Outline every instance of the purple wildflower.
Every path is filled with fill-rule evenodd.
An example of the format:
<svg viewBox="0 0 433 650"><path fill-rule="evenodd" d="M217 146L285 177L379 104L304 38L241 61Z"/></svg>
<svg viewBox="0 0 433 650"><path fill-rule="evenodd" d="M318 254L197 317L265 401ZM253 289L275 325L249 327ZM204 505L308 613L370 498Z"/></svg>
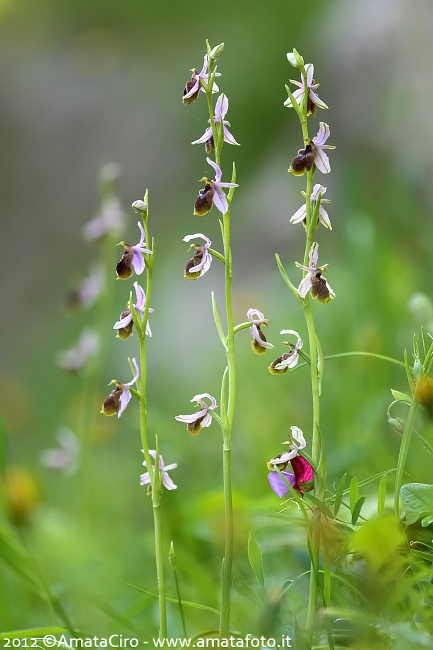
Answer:
<svg viewBox="0 0 433 650"><path fill-rule="evenodd" d="M216 409L217 405L215 398L207 393L194 396L190 401L195 402L203 408L199 411L190 415L180 415L175 417L176 420L187 423L187 431L192 435L198 435L203 427L209 427L212 421L212 416L208 411ZM202 398L206 398L210 400L212 404L208 405Z"/></svg>
<svg viewBox="0 0 433 650"><path fill-rule="evenodd" d="M208 157L206 159L208 164L212 166L215 172L215 180L213 181L206 178L201 179L206 182L206 186L200 192L194 207L194 215L203 216L211 210L213 205L224 215L228 210L228 204L226 195L221 188L226 187L230 188L234 187L238 187L238 185L234 183L225 183L221 182L222 172L219 166Z"/></svg>
<svg viewBox="0 0 433 650"><path fill-rule="evenodd" d="M131 392L129 389L137 380L140 374L135 358L133 358L132 362L134 366L136 374L130 382L124 384L115 380L111 380L110 384L115 384L116 388L104 401L101 413L108 416L111 416L117 413L119 418L131 399Z"/></svg>
<svg viewBox="0 0 433 650"><path fill-rule="evenodd" d="M315 163L317 168L323 173L329 173L331 170L329 160L327 154L322 150L327 149L333 149L336 147L325 144L330 134L329 126L323 122L319 122L319 131L312 141L314 145L315 154Z"/></svg>
<svg viewBox="0 0 433 650"><path fill-rule="evenodd" d="M206 53L204 60L202 69L199 73L193 68L191 80L187 82L184 91L182 101L186 106L197 99L200 90L205 91L204 87L200 84L200 78L207 86L208 82L208 73L209 57ZM214 93L219 91L218 87L214 82L212 92ZM220 76L220 73L213 73L217 76Z"/></svg>
<svg viewBox="0 0 433 650"><path fill-rule="evenodd" d="M250 332L253 339L251 343L253 351L257 354L266 354L266 349L270 349L274 347L271 343L267 342L266 338L261 329L262 324L267 326L269 320L264 318L264 315L257 309L249 309L247 313L247 318L252 324Z"/></svg>
<svg viewBox="0 0 433 650"><path fill-rule="evenodd" d="M188 235L183 238L183 241L187 242L198 237L205 241L205 245L197 246L192 243L191 247L195 248L197 252L195 254L188 262L185 268L185 272L184 277L190 280L194 280L204 275L210 268L212 261L212 255L207 251L211 245L211 241L203 233L196 233L192 235Z"/></svg>
<svg viewBox="0 0 433 650"><path fill-rule="evenodd" d="M77 467L77 462L79 450L79 443L74 433L69 428L61 428L58 433L57 438L59 442L59 447L55 449L47 449L42 452L40 458L42 465L53 471L62 473L66 475L70 475L74 473Z"/></svg>
<svg viewBox="0 0 433 650"><path fill-rule="evenodd" d="M284 340L284 344L288 346L290 350L289 352L285 353L274 361L268 368L271 374L275 375L278 374L283 374L287 372L289 368L293 368L297 365L299 358L299 351L303 346L303 342L298 333L294 330L289 329L287 330L281 330L280 334L292 334L297 337L297 342L295 345Z"/></svg>
<svg viewBox="0 0 433 650"><path fill-rule="evenodd" d="M327 264L317 267L319 243L313 242L309 254L309 265L308 267L295 262L296 266L308 272L300 283L298 289L299 296L304 299L310 290L312 298L321 303L329 303L335 296L335 294L326 280L322 275L323 270L329 265Z"/></svg>
<svg viewBox="0 0 433 650"><path fill-rule="evenodd" d="M60 352L58 358L58 365L64 369L73 372L77 372L82 369L89 358L97 354L99 347L99 339L97 334L92 328L87 328L83 330L76 346L66 351Z"/></svg>
<svg viewBox="0 0 433 650"><path fill-rule="evenodd" d="M313 78L314 70L313 64L306 64L305 67L307 86L308 90L307 109L307 116L311 114L315 115L316 106L326 110L328 107L318 96L315 92L319 85ZM294 92L293 96L297 103L301 104L303 98L305 86L304 85L304 76L301 72L301 82L290 80L294 85L298 86L299 89ZM284 103L285 106L292 107L292 102L290 96Z"/></svg>
<svg viewBox="0 0 433 650"><path fill-rule="evenodd" d="M167 472L178 467L178 463L175 463L165 466L162 456L160 454L159 459L159 467L161 474L162 483L168 490L172 490L177 488L177 487L172 480ZM150 484L150 480L149 471L140 476L140 485ZM149 450L149 454L156 460L156 450ZM146 466L146 461L144 461L142 465ZM155 468L153 465L153 471Z"/></svg>
<svg viewBox="0 0 433 650"><path fill-rule="evenodd" d="M333 230L327 213L322 204L331 202L330 200L321 198L320 201L318 222L322 223L328 229ZM297 223L302 222L305 228L306 226L306 203L290 218L290 223ZM310 199L310 203L318 201L319 195L323 196L326 192L327 188L319 184L315 184ZM300 193L305 197L306 197L304 190Z"/></svg>
<svg viewBox="0 0 433 650"><path fill-rule="evenodd" d="M228 98L223 94L221 94L216 102L215 109L214 120L216 127L220 126L222 118L223 124L224 141L233 145L239 145L227 128L231 124L224 119L228 110ZM197 140L192 142L192 144L205 143L206 154L211 154L214 149L214 140L212 130L212 126L209 126L203 135ZM209 124L210 120L208 120Z"/></svg>
<svg viewBox="0 0 433 650"><path fill-rule="evenodd" d="M139 275L145 270L145 262L142 254L152 254L151 250L145 248L145 232L142 224L138 221L138 225L141 233L140 242L134 246L120 242L120 244L124 246L125 252L116 267L116 272L119 279L125 280L132 276L134 270L137 275Z"/></svg>
<svg viewBox="0 0 433 650"><path fill-rule="evenodd" d="M120 320L116 322L112 329L118 330L117 338L126 339L132 334L133 321L131 311L132 310L128 309L120 314ZM134 287L135 289L137 302L134 305L134 307L141 315L143 319L146 303L146 298L143 288L136 282L134 282ZM146 334L151 337L152 333L150 328L149 321L146 322ZM149 307L148 313L153 313L153 309Z"/></svg>

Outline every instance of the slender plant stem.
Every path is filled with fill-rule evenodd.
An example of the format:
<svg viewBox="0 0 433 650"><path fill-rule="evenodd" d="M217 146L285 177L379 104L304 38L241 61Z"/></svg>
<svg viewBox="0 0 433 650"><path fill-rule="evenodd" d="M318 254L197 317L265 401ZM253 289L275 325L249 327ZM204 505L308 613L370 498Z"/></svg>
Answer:
<svg viewBox="0 0 433 650"><path fill-rule="evenodd" d="M233 316L231 286L232 282L232 259L230 245L230 208L224 216L223 232L225 263L226 294L227 330L227 345L226 352L228 368L228 397L227 410L222 419L223 447L223 473L225 520L225 551L222 572L220 621L219 631L220 639L228 637L230 621L230 595L233 552L233 514L230 461L231 451L231 439L234 415L236 391L236 378L234 348L234 336L235 332Z"/></svg>
<svg viewBox="0 0 433 650"><path fill-rule="evenodd" d="M140 383L140 422L141 440L146 464L149 474L153 509L155 550L160 620L159 639L167 638L166 606L162 538L161 513L160 505L161 497L161 489L159 465L159 444L156 440L156 449L155 470L153 470L147 435L147 398L146 394L147 382L146 347L146 327L148 318L154 259L154 245L152 245L153 255L148 257L148 262L146 266L147 283L146 290L146 299L142 325L138 332L140 347L140 360L141 364ZM147 245L149 244L148 223L148 215L147 210L143 215L143 221ZM146 192L144 203L148 204L148 193Z"/></svg>
<svg viewBox="0 0 433 650"><path fill-rule="evenodd" d="M400 521L400 491L403 481L403 475L412 435L414 428L418 403L414 402L409 411L402 437L397 466L394 497L394 507L396 520Z"/></svg>

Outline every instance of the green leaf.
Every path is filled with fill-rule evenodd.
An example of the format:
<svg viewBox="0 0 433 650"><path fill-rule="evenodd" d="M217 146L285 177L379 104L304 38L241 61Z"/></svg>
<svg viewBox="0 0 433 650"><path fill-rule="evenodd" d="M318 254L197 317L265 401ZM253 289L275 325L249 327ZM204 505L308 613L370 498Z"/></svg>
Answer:
<svg viewBox="0 0 433 650"><path fill-rule="evenodd" d="M299 301L302 302L302 301L296 288L291 282L286 272L278 254L275 255L275 256L280 273L285 283Z"/></svg>
<svg viewBox="0 0 433 650"><path fill-rule="evenodd" d="M406 517L406 524L410 525L414 523L424 515L433 515L433 485L416 483L410 483L403 485L400 491L401 498Z"/></svg>
<svg viewBox="0 0 433 650"><path fill-rule="evenodd" d="M227 339L224 333L219 315L218 311L214 292L212 292L212 305L214 318L217 331L222 344L227 351Z"/></svg>
<svg viewBox="0 0 433 650"><path fill-rule="evenodd" d="M347 477L347 473L345 473L341 479L336 492L334 504L334 516L337 516L339 510L342 502L343 495L345 488Z"/></svg>
<svg viewBox="0 0 433 650"><path fill-rule="evenodd" d="M392 389L391 388L391 392L395 400L407 403L410 405L412 405L413 400L407 395L406 394L396 390Z"/></svg>
<svg viewBox="0 0 433 650"><path fill-rule="evenodd" d="M433 515L430 515L421 520L421 525L422 527L426 527L433 523Z"/></svg>
<svg viewBox="0 0 433 650"><path fill-rule="evenodd" d="M242 576L238 574L234 576L233 581L233 586L236 591L241 595L252 603L258 606L258 607L262 607L263 603L259 596L255 592L245 581Z"/></svg>
<svg viewBox="0 0 433 650"><path fill-rule="evenodd" d="M46 636L44 635L66 634L70 632L67 628L57 627L49 627L36 628L20 630L16 630L7 632L0 632L0 640L7 638L15 638L19 639L34 638L40 638ZM23 647L29 647L25 646L23 643Z"/></svg>
<svg viewBox="0 0 433 650"><path fill-rule="evenodd" d="M6 528L0 528L0 561L3 561L13 571L31 585L39 593L43 592L43 586L39 577L34 570L29 558L23 551L18 543Z"/></svg>
<svg viewBox="0 0 433 650"><path fill-rule="evenodd" d="M353 526L355 526L358 519L360 515L361 509L365 501L366 497L364 496L360 498L359 498L354 507L352 513L352 519L351 521Z"/></svg>
<svg viewBox="0 0 433 650"><path fill-rule="evenodd" d="M288 579L282 584L281 589L281 595L284 595L287 590L293 585L294 581L295 580Z"/></svg>
<svg viewBox="0 0 433 650"><path fill-rule="evenodd" d="M190 601L181 600L181 604L185 606L207 611L211 612L215 614L219 615L219 610L215 608ZM123 583L128 586L141 593L143 593L153 597L153 598L158 599L159 597L158 593L154 593L152 592L126 582ZM165 600L174 604L178 604L178 599L166 597Z"/></svg>
<svg viewBox="0 0 433 650"><path fill-rule="evenodd" d="M378 518L382 518L384 515L386 496L386 486L387 478L385 474L381 479L379 483L378 494Z"/></svg>
<svg viewBox="0 0 433 650"><path fill-rule="evenodd" d="M331 511L325 504L315 497L310 493L305 493L304 498L312 503L328 518L332 520L334 517Z"/></svg>
<svg viewBox="0 0 433 650"><path fill-rule="evenodd" d="M308 650L308 645L298 623L296 615L294 615L294 648L297 650Z"/></svg>
<svg viewBox="0 0 433 650"><path fill-rule="evenodd" d="M256 578L261 587L264 589L264 579L263 558L262 551L259 542L255 537L250 531L248 542L248 556L251 567Z"/></svg>
<svg viewBox="0 0 433 650"><path fill-rule="evenodd" d="M359 483L357 477L353 477L350 484L350 488L349 492L350 496L350 509L352 513L353 513L355 506L359 499Z"/></svg>

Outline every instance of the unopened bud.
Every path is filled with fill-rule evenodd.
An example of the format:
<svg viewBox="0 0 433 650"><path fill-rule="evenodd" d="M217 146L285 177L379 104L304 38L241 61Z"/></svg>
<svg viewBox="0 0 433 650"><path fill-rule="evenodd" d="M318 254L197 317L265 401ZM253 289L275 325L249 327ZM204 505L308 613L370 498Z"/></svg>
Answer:
<svg viewBox="0 0 433 650"><path fill-rule="evenodd" d="M421 359L417 359L414 364L414 376L417 381L418 381L423 377L424 373L423 365L420 360Z"/></svg>
<svg viewBox="0 0 433 650"><path fill-rule="evenodd" d="M175 572L177 568L177 557L175 553L173 541L171 541L169 549L169 562L171 567Z"/></svg>
<svg viewBox="0 0 433 650"><path fill-rule="evenodd" d="M403 432L403 426L401 422L398 419L394 418L388 418L388 422L390 425L397 433L402 434Z"/></svg>
<svg viewBox="0 0 433 650"><path fill-rule="evenodd" d="M293 49L293 53L295 57L296 62L296 66L300 69L302 69L304 66L304 62L303 57L299 54L295 48Z"/></svg>
<svg viewBox="0 0 433 650"><path fill-rule="evenodd" d="M293 52L288 52L287 55L286 55L289 62L294 68L298 67L297 64L296 57Z"/></svg>
<svg viewBox="0 0 433 650"><path fill-rule="evenodd" d="M222 54L224 49L224 43L220 43L220 44L216 46L210 51L209 55L210 59L214 59L212 60L217 61Z"/></svg>
<svg viewBox="0 0 433 650"><path fill-rule="evenodd" d="M132 208L139 212L145 212L147 209L147 204L142 200L137 200L132 203Z"/></svg>

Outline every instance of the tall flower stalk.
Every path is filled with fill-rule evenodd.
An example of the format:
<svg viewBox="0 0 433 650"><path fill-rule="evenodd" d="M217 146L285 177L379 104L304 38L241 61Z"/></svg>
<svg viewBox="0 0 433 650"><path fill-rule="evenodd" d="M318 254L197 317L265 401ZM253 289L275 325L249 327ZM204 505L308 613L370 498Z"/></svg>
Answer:
<svg viewBox="0 0 433 650"><path fill-rule="evenodd" d="M156 566L159 606L159 639L167 639L167 625L161 518L161 490L163 485L170 490L176 488L166 471L175 468L176 463L165 467L159 448L159 441L156 436L155 450L150 449L147 428L147 378L146 347L147 337L152 335L148 320L149 314L153 311L149 305L152 286L155 246L153 238L151 249L145 247L149 241L148 216L148 191L143 200L135 201L132 207L141 214L142 220L137 223L141 234L139 243L133 246L122 242L124 253L117 265L116 270L119 279L127 280L135 273L140 276L145 270L146 280L146 291L135 281L136 302L134 304L131 292L127 310L121 313L119 321L115 323L114 328L117 332L117 337L123 340L130 336L134 326L138 336L140 356L139 366L133 358L131 366L135 372L133 380L125 384L114 380L116 388L105 401L101 412L107 415L122 415L133 394L139 401L139 415L141 444L144 455L144 464L148 471L141 476L141 485L148 485L148 494L152 497ZM131 387L136 383L136 388Z"/></svg>
<svg viewBox="0 0 433 650"><path fill-rule="evenodd" d="M328 303L335 295L322 274L325 266L318 266L318 244L312 241L320 220L327 228L331 227L326 211L324 217L321 203L322 195L327 189L316 185L313 190L313 180L317 169L323 173L328 173L330 169L329 160L324 150L331 147L325 143L329 135L329 127L321 121L317 135L312 140L309 135L308 116L314 115L316 106L327 108L314 91L318 86L312 78L313 64L305 65L301 56L295 50L287 55L290 63L299 69L302 83L294 82L300 89L292 94L290 88L286 86L289 97L285 105L294 108L300 120L305 148L300 150L288 170L296 176L301 176L306 172L307 179L306 190L302 193L305 198L305 208L301 208L292 219L292 223L302 221L305 227L306 239L303 264L295 263L305 272L298 289L291 283L278 257L277 261L284 280L299 301L305 317L309 342L309 356L312 398L312 458L314 470L314 497L323 502L326 488L326 456L321 430L320 413L321 382L324 366L324 360L311 306L311 297L322 303ZM318 572L320 544L320 512L315 512L310 520L309 549L311 557L310 588L305 633L305 638L309 648L312 644L318 592L324 593L320 585ZM329 644L332 649L332 638L329 631L328 636ZM325 570L329 571L329 564L325 563Z"/></svg>
<svg viewBox="0 0 433 650"><path fill-rule="evenodd" d="M206 159L215 171L215 180L202 179L206 184L196 200L194 213L202 217L215 206L222 214L221 227L224 255L206 247L206 255L211 254L221 260L225 267L225 299L227 326L227 334L224 333L214 296L212 296L214 314L217 330L226 354L227 366L222 378L221 391L220 418L213 414L220 422L223 440L223 477L225 524L225 546L221 578L221 597L219 633L221 639L228 637L230 625L230 595L233 554L233 515L231 473L231 442L235 409L236 387L236 376L234 343L235 327L233 318L232 295L232 258L230 236L230 209L236 182L236 173L234 163L231 183L222 182L221 155L223 143L238 144L227 128L231 124L224 119L228 109L228 98L223 94L219 96L214 111L212 94L218 91L215 81L217 74L215 64L223 50L223 43L213 49L207 44L208 50L201 73L193 72L193 77L186 87L183 102L189 103L198 97L200 88L206 94L209 113L209 126L204 135L192 144L204 143L207 154L214 153L215 160ZM184 276L194 280L208 270L210 261L205 269L192 276L186 272ZM227 196L221 188L230 188ZM189 433L198 432L196 426L192 432L189 424ZM190 263L196 268L195 257ZM204 256L203 246L198 255ZM198 235L204 239L210 242L204 235Z"/></svg>

